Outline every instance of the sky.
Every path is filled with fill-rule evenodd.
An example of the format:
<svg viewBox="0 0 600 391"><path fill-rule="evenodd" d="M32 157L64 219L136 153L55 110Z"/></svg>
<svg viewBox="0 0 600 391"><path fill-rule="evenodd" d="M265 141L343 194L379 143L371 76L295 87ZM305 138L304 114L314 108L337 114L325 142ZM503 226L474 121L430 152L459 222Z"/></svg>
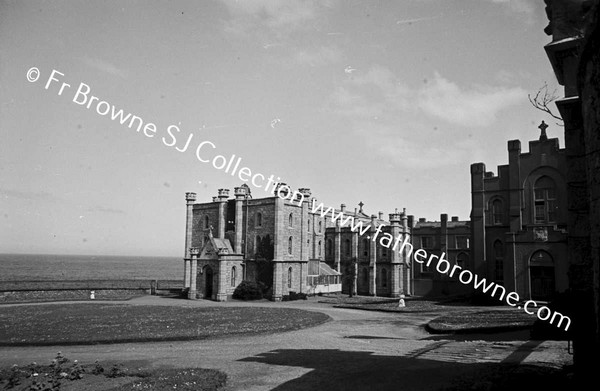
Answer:
<svg viewBox="0 0 600 391"><path fill-rule="evenodd" d="M0 253L32 253L184 256L185 192L197 192L199 202L209 202L219 189L241 186L241 180L198 160L196 149L201 141L210 141L201 150L202 159L235 155L254 173L274 175L294 188L310 188L316 200L337 208L343 202L352 211L362 200L369 215L405 208L408 214L438 221L442 212L468 221L470 212L470 163L485 162L488 172L507 162L507 140L520 139L525 152L529 141L538 139L540 121L549 122L548 137L558 137L563 148L563 128L530 104L527 97L547 82L551 90L558 87L543 48L551 40L542 31L547 24L543 0L419 0L385 1L216 0L194 1L0 1ZM112 109L139 117L147 131L110 118ZM268 195L249 183L255 199ZM189 149L181 151L190 136Z"/></svg>

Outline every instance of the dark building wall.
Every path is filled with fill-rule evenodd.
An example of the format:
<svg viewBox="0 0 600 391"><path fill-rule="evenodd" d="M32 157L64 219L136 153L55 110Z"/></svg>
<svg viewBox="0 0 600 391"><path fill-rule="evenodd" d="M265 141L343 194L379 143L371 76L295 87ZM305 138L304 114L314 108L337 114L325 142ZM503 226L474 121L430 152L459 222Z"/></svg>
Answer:
<svg viewBox="0 0 600 391"><path fill-rule="evenodd" d="M457 217L452 217L449 222L447 214L442 214L439 221L428 221L421 219L414 223L412 230L412 243L414 247L413 253L419 249L424 249L428 255L433 254L439 256L445 252L445 259L449 261L451 265L457 264L466 269L471 269L470 246L471 230L469 221L459 221ZM452 277L438 272L433 264L428 268L425 263L419 263L412 261L412 273L414 280L414 291L416 295L434 297L463 294L469 292L469 288L457 280L456 276Z"/></svg>
<svg viewBox="0 0 600 391"><path fill-rule="evenodd" d="M529 152L522 153L520 140L508 141L508 156L509 164L498 167L498 176L486 171L484 163L476 163L471 166L472 188L472 204L471 233L473 262L476 273L504 285L507 290L515 290L522 298L541 297L539 291L544 289L544 299L550 299L557 292L564 292L568 287L567 270L566 229L568 221L566 174L567 170L566 151L559 147L558 139L552 138L548 139L545 132L547 127L543 123L539 140L529 142ZM533 256L548 253L542 257Z"/></svg>

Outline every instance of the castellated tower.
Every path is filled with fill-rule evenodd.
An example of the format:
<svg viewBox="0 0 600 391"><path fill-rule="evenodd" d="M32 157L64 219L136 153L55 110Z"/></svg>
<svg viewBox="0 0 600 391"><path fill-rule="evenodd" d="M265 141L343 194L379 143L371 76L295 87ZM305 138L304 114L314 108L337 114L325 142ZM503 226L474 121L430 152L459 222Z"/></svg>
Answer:
<svg viewBox="0 0 600 391"><path fill-rule="evenodd" d="M191 300L201 298L222 301L227 300L243 280L255 281L263 285L267 297L278 302L291 292L311 294L340 292L344 289L347 293L397 297L402 293L411 295L412 285L408 254L392 250L393 239L397 236L410 241L410 229L405 211L390 214L390 221L385 221L383 211L369 216L363 210L363 202L352 212L343 204L337 209L313 213L312 194L309 188L293 189L284 183L280 183L275 187L273 196L253 199L246 184L234 188L233 194L227 189L219 189L212 202L196 203L196 193L186 193L186 230L184 260L184 285ZM341 218L333 219L340 214L365 228L353 231L348 223L342 224Z"/></svg>

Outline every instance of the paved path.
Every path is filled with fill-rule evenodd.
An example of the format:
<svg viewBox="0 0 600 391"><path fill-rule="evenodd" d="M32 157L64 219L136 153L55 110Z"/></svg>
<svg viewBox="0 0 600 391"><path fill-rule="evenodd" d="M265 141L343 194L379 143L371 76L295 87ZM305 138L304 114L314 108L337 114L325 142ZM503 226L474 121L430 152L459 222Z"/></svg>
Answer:
<svg viewBox="0 0 600 391"><path fill-rule="evenodd" d="M434 390L446 385L457 375L476 372L498 363L522 363L558 367L572 360L566 351L566 342L546 341L527 341L520 332L494 335L494 341L490 341L488 336L431 336L422 328L425 323L441 314L405 313L389 313L336 308L313 300L287 303L217 303L209 301L186 301L149 296L125 302L130 305L179 305L187 307L210 306L280 306L322 312L330 316L333 320L313 328L268 335L236 336L200 341L120 344L108 345L56 347L0 347L0 365L26 364L32 361L48 362L59 349L68 357L83 362L110 360L142 360L145 366L199 367L221 369L229 375L228 388L234 390L313 390L317 388L330 390L369 389Z"/></svg>

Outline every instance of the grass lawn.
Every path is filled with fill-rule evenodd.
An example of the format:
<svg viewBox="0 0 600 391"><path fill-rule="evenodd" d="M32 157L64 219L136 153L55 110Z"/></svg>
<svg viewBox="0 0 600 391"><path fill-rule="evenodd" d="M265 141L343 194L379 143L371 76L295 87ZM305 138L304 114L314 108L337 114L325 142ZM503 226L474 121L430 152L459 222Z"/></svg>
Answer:
<svg viewBox="0 0 600 391"><path fill-rule="evenodd" d="M435 333L458 333L463 332L486 331L492 332L500 329L505 330L511 329L512 330L524 329L532 327L536 319L534 315L528 314L521 310L516 309L512 310L497 310L481 311L465 313L456 312L439 317L431 321L427 326L429 331Z"/></svg>
<svg viewBox="0 0 600 391"><path fill-rule="evenodd" d="M73 304L15 306L0 308L0 346L61 345L157 341L184 340L200 339L235 334L246 334L271 333L304 328L324 323L330 319L326 314L287 308L245 307L223 307L189 308L162 306L135 306L116 304L83 303Z"/></svg>
<svg viewBox="0 0 600 391"><path fill-rule="evenodd" d="M411 312L415 313L422 312L437 312L441 310L449 310L447 311L460 310L455 306L444 306L435 301L416 298L405 298L405 307L399 307L399 299L380 297L360 296L348 297L344 295L336 297L328 297L320 298L319 302L332 304L336 307L389 312Z"/></svg>
<svg viewBox="0 0 600 391"><path fill-rule="evenodd" d="M227 377L225 373L213 369L191 368L178 369L168 368L150 368L139 362L128 362L122 363L106 362L82 365L63 356L59 353L50 365L41 365L34 363L20 367L0 368L0 387L4 390L51 390L74 391L114 391L137 390L164 390L168 389L190 391L214 391L225 387Z"/></svg>

